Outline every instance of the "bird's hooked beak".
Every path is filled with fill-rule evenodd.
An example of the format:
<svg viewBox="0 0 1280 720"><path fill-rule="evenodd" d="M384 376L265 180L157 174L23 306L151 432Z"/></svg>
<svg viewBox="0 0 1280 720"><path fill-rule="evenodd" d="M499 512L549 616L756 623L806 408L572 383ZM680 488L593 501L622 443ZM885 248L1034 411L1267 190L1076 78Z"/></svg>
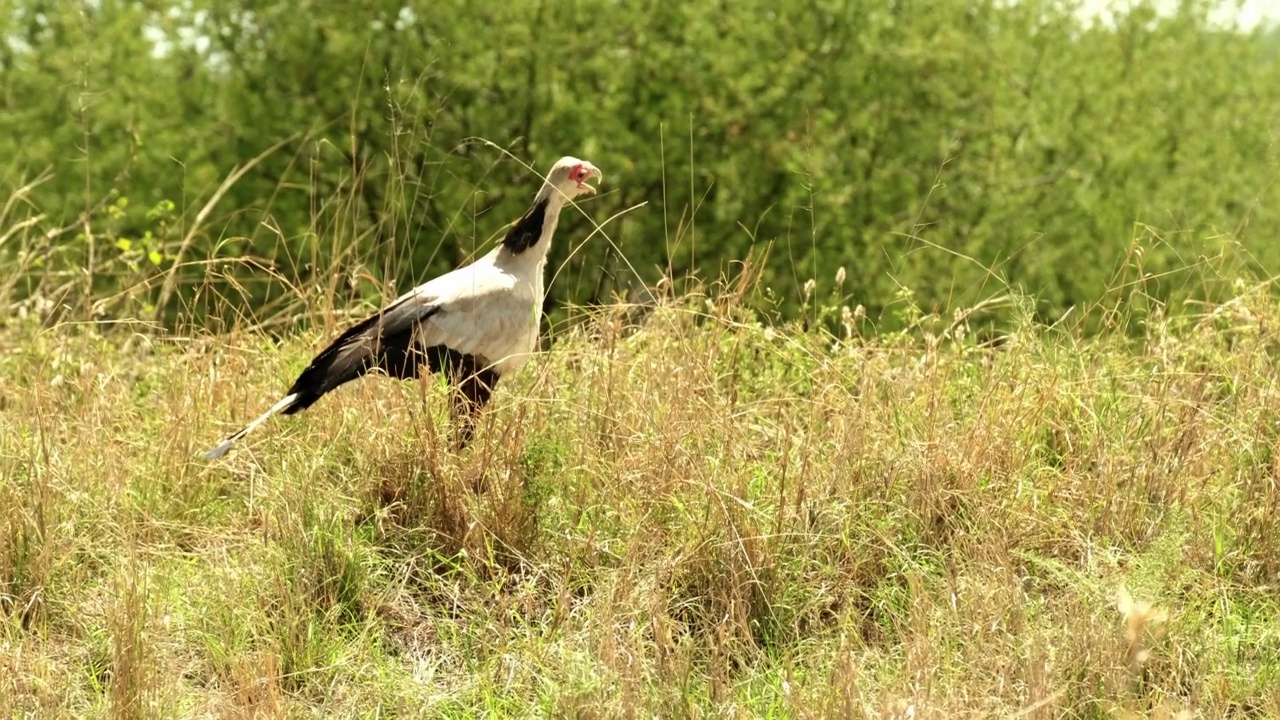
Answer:
<svg viewBox="0 0 1280 720"><path fill-rule="evenodd" d="M585 194L593 194L597 192L598 188L589 184L588 181L593 177L602 182L603 178L602 172L596 167L588 163L584 163L584 168L586 172L578 181L578 189Z"/></svg>

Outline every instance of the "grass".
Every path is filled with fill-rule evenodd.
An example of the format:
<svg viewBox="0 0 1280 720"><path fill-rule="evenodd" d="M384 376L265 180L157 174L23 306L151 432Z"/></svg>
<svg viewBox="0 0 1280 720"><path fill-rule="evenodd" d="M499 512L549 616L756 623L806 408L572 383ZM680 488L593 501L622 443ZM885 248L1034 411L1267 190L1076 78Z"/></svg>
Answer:
<svg viewBox="0 0 1280 720"><path fill-rule="evenodd" d="M1280 717L1280 491L1277 487L1277 307L1266 287L1194 317L1147 319L1141 336L1080 334L1019 320L985 343L960 319L933 332L830 334L762 325L730 300L670 297L642 317L607 306L571 329L498 393L476 445L458 456L448 451L442 388L375 378L346 386L301 416L273 421L214 464L199 454L274 400L327 335L318 331L276 344L256 335L161 337L125 325L8 323L0 357L0 715L12 717L634 717L1069 718Z"/></svg>

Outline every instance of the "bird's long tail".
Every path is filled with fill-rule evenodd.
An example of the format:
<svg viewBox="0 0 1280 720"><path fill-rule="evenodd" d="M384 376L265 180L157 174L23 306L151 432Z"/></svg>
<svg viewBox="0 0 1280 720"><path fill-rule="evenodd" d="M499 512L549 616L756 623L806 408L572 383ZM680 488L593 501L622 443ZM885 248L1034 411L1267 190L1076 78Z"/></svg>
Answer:
<svg viewBox="0 0 1280 720"><path fill-rule="evenodd" d="M229 436L218 445L207 452L205 458L211 460L222 457L236 441L244 437L264 422L276 414L288 408L300 398L298 392L287 395L256 419L237 432Z"/></svg>

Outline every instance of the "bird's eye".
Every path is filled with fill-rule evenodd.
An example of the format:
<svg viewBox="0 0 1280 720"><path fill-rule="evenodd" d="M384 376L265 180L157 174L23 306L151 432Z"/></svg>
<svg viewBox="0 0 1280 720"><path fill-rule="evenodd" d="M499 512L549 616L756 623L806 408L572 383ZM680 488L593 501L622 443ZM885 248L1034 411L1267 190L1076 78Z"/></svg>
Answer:
<svg viewBox="0 0 1280 720"><path fill-rule="evenodd" d="M576 182L581 182L587 173L583 165L576 165L572 170L570 174L570 179Z"/></svg>

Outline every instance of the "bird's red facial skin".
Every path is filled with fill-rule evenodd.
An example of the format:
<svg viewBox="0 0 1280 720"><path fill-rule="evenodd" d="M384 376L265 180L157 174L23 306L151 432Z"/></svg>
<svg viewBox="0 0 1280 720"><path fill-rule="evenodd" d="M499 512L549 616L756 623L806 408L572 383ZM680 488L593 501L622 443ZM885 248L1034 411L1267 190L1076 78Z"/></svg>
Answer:
<svg viewBox="0 0 1280 720"><path fill-rule="evenodd" d="M578 164L571 170L570 179L576 182L581 186L588 174L588 171L584 165Z"/></svg>

